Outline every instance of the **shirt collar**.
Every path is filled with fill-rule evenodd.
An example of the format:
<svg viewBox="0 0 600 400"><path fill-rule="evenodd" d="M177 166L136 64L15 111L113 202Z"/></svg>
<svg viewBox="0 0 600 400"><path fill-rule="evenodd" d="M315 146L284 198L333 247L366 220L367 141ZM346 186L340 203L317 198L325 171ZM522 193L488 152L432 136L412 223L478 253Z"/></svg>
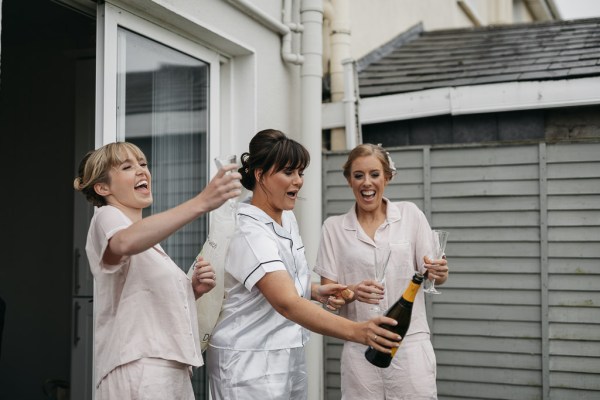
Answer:
<svg viewBox="0 0 600 400"><path fill-rule="evenodd" d="M285 214L292 211L283 211L282 218L283 227L276 222L265 212L261 209L251 204L243 202L239 204L237 213L246 215L266 225L270 226L277 235L291 240L291 221Z"/></svg>
<svg viewBox="0 0 600 400"><path fill-rule="evenodd" d="M344 216L342 225L344 229L349 230L358 231L359 223L357 218L356 209L356 202L345 216ZM393 203L389 201L386 197L383 197L383 201L387 202L386 215L386 223L390 224L397 222L401 219L401 214L397 207L392 207Z"/></svg>

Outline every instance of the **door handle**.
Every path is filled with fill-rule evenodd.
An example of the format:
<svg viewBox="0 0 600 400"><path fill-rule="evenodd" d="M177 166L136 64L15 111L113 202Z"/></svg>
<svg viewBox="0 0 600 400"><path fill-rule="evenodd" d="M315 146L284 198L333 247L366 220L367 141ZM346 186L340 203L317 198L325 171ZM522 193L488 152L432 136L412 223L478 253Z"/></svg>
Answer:
<svg viewBox="0 0 600 400"><path fill-rule="evenodd" d="M73 345L76 347L80 339L79 334L79 325L78 327L79 321L79 312L81 308L81 307L77 301L74 305L73 330L74 328L73 335Z"/></svg>
<svg viewBox="0 0 600 400"><path fill-rule="evenodd" d="M79 292L81 286L79 280L79 261L81 256L80 252L78 248L74 248L73 267L74 293L76 296Z"/></svg>

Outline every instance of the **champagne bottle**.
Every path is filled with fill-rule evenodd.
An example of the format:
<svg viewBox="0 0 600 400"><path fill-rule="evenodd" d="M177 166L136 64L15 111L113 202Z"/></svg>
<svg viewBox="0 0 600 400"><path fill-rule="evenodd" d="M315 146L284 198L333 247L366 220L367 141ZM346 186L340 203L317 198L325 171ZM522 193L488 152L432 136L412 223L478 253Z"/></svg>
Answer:
<svg viewBox="0 0 600 400"><path fill-rule="evenodd" d="M396 326L382 325L380 326L398 334L403 338L409 328L411 319L413 304L418 290L424 279L423 275L417 272L413 276L412 280L400 299L386 312L386 316L395 319L398 323ZM387 368L390 364L398 348L393 348L391 354L381 352L370 346L365 353L366 359L375 366L382 368Z"/></svg>

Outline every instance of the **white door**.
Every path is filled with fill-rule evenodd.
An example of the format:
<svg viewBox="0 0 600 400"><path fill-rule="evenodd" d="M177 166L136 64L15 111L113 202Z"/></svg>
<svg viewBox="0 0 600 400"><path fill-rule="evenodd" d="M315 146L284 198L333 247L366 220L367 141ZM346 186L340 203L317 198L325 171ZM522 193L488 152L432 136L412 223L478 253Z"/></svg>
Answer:
<svg viewBox="0 0 600 400"><path fill-rule="evenodd" d="M153 178L154 204L145 212L156 213L172 207L194 196L205 186L210 175L209 155L218 153L219 139L210 140L218 133L219 109L219 57L217 53L166 29L108 3L98 6L96 146L116 141L130 141L139 146L148 159ZM161 244L178 266L187 272L199 250L207 233L207 220L203 218L189 224ZM204 373L200 371L194 375L194 388L198 399L206 397Z"/></svg>

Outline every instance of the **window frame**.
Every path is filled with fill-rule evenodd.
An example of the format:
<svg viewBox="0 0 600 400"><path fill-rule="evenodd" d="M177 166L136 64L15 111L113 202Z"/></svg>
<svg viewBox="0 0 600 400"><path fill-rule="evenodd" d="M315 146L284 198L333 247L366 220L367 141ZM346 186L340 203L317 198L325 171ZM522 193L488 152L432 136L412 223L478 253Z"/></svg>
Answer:
<svg viewBox="0 0 600 400"><path fill-rule="evenodd" d="M220 153L220 141L218 137L220 130L220 80L220 57L218 53L206 47L119 7L106 2L98 5L97 19L96 76L96 113L95 146L99 147L105 144L125 139L117 136L117 78L117 63L119 56L117 33L119 27L124 28L188 55L206 62L209 66L208 131L207 139L209 160ZM209 169L211 177L216 171L216 167L210 163Z"/></svg>

